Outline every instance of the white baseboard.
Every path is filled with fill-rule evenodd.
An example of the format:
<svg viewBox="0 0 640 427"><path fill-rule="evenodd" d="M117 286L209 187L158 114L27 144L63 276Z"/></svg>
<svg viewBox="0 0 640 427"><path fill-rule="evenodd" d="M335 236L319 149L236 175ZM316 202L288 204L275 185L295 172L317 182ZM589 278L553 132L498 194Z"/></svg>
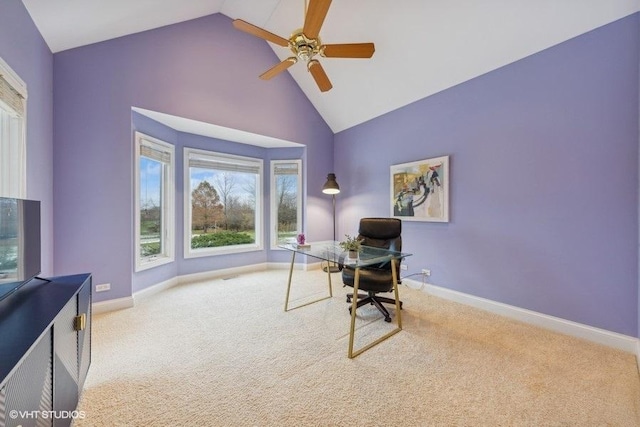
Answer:
<svg viewBox="0 0 640 427"><path fill-rule="evenodd" d="M133 293L134 306L139 300L152 296L159 293L163 291L179 284L180 282L178 277L175 277L156 284L143 289L139 291Z"/></svg>
<svg viewBox="0 0 640 427"><path fill-rule="evenodd" d="M92 303L93 313L100 313L133 307L137 301L151 296L170 288L181 284L227 277L250 272L265 270L268 265L265 263L247 266L237 267L178 276L148 287L136 292L130 297L128 297Z"/></svg>
<svg viewBox="0 0 640 427"><path fill-rule="evenodd" d="M148 287L136 292L130 297L116 299L93 303L92 305L93 313L101 313L133 307L137 301L152 296L172 287L182 284L223 278L252 272L263 271L267 269L275 269L282 270L290 268L290 262L282 263L263 263L204 272L184 275L175 277ZM299 263L294 264L294 269L307 271L321 269L321 262L307 264Z"/></svg>
<svg viewBox="0 0 640 427"><path fill-rule="evenodd" d="M251 265L222 269L190 274L178 276L177 277L179 284L190 283L200 281L210 280L229 277L241 274L267 270L267 263L260 263Z"/></svg>
<svg viewBox="0 0 640 427"><path fill-rule="evenodd" d="M294 263L294 270L299 270L308 271L320 269L323 263L319 262L314 262L310 263ZM278 263L270 262L272 263L268 263L268 269L284 269L288 270L290 267L290 262L285 262L287 263L282 262Z"/></svg>
<svg viewBox="0 0 640 427"><path fill-rule="evenodd" d="M124 309L134 307L134 297L125 297L123 298L114 299L98 302L92 303L92 313L95 314Z"/></svg>
<svg viewBox="0 0 640 427"><path fill-rule="evenodd" d="M474 307L530 324L568 335L580 338L635 354L640 368L640 340L636 338L552 316L498 302L429 284L425 284L411 279L403 279L403 285L407 284L410 288L420 289L429 294L445 299Z"/></svg>
<svg viewBox="0 0 640 427"><path fill-rule="evenodd" d="M252 272L265 270L268 267L266 263L215 270L178 276L151 286L136 292L132 295L135 302L161 292L172 287L182 284L224 278Z"/></svg>
<svg viewBox="0 0 640 427"><path fill-rule="evenodd" d="M304 264L304 270L307 271L318 270L322 268L322 266L326 263L322 262L311 262L313 263Z"/></svg>

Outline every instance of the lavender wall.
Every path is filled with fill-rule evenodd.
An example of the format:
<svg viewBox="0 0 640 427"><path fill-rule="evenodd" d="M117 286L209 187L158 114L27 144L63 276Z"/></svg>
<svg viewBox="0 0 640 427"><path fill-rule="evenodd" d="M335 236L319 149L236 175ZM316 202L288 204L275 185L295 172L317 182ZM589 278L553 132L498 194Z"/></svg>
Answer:
<svg viewBox="0 0 640 427"><path fill-rule="evenodd" d="M20 0L2 0L0 4L0 56L21 78L26 83L28 92L27 111L27 198L41 200L42 262L42 275L53 275L53 163L52 159L53 147L52 79L53 56L40 34L24 6Z"/></svg>
<svg viewBox="0 0 640 427"><path fill-rule="evenodd" d="M306 171L309 187L307 214L311 221L321 223L330 213L329 201L321 196L320 187L333 161L333 134L287 72L268 83L256 77L279 60L264 41L235 30L229 18L217 14L191 21L59 53L54 55L55 194L56 198L55 223L56 274L91 270L96 283L112 282L112 291L96 295L96 301L128 296L132 290L133 262L133 150L131 106L135 106L306 144L310 159ZM318 228L309 232L313 238L327 238L331 230ZM212 264L198 266L211 269Z"/></svg>
<svg viewBox="0 0 640 427"><path fill-rule="evenodd" d="M389 165L444 155L451 155L451 223L403 222L404 249L415 255L407 260L410 275L427 267L432 270L431 283L451 289L632 336L638 336L638 248L639 14L634 15L335 135L335 169L341 183L339 233L354 233L360 216L389 216Z"/></svg>

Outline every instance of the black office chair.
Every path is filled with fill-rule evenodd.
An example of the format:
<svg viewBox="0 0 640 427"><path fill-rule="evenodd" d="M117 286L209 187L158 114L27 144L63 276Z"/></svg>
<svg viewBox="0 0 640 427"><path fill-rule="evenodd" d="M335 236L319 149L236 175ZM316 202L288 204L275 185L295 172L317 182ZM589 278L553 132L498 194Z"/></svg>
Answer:
<svg viewBox="0 0 640 427"><path fill-rule="evenodd" d="M361 294L356 295L358 299L357 308L367 304L375 305L383 314L387 323L392 321L389 313L382 303L395 304L395 299L378 296L378 293L393 292L393 280L391 266L391 262L385 262L376 266L361 267L359 274L359 290L366 291L367 295ZM358 239L362 240L362 244L366 246L378 247L400 252L402 248L401 229L401 220L392 218L362 218L360 222ZM343 265L342 274L343 283L347 286L354 287L355 270L347 265ZM400 261L396 265L396 275L399 285L400 281ZM347 294L347 303L352 302L353 294ZM402 302L398 303L402 309ZM350 312L352 308L348 307Z"/></svg>

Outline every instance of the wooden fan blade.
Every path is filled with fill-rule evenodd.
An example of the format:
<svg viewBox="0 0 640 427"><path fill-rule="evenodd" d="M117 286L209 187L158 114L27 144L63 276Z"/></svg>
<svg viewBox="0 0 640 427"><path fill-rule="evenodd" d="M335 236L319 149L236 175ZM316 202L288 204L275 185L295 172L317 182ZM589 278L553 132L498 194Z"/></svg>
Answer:
<svg viewBox="0 0 640 427"><path fill-rule="evenodd" d="M326 92L332 88L332 85L328 77L320 63L316 60L311 60L308 64L308 69L312 75L318 86L322 92Z"/></svg>
<svg viewBox="0 0 640 427"><path fill-rule="evenodd" d="M323 45L321 51L322 56L329 57L352 58L371 58L375 51L375 47L373 43L355 43L353 44L341 44Z"/></svg>
<svg viewBox="0 0 640 427"><path fill-rule="evenodd" d="M307 11L303 28L303 32L307 38L314 39L318 38L320 30L331 3L331 0L310 0Z"/></svg>
<svg viewBox="0 0 640 427"><path fill-rule="evenodd" d="M290 57L281 62L267 71L258 77L264 80L268 80L272 78L281 72L285 70L297 62L297 57Z"/></svg>
<svg viewBox="0 0 640 427"><path fill-rule="evenodd" d="M233 26L237 29L266 40L272 42L276 44L284 47L288 47L288 40L281 37L263 29L240 19L233 20Z"/></svg>

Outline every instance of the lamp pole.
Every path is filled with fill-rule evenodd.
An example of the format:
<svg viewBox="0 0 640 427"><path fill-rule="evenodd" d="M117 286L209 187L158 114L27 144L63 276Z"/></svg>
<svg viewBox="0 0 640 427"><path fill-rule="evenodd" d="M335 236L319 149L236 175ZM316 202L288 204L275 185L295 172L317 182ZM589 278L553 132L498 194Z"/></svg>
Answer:
<svg viewBox="0 0 640 427"><path fill-rule="evenodd" d="M333 215L333 240L336 241L336 213L335 215L336 199L335 194L332 194Z"/></svg>
<svg viewBox="0 0 640 427"><path fill-rule="evenodd" d="M332 194L333 224L333 240L336 241L336 214L335 209L336 203L336 199L335 195L340 193L340 188L336 180L336 175L333 173L328 173L327 180L323 187L322 192L326 194ZM327 262L327 266L322 269L326 272L330 272L331 273L340 271L340 269L335 263L331 266L329 262Z"/></svg>

